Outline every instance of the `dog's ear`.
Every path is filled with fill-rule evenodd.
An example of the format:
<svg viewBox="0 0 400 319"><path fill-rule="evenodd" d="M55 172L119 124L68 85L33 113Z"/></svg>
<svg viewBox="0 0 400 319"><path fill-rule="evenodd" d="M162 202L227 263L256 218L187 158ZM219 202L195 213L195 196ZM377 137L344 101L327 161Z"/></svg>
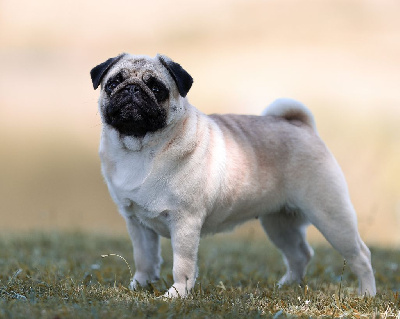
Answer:
<svg viewBox="0 0 400 319"><path fill-rule="evenodd" d="M90 72L91 77L94 89L96 90L100 84L102 79L106 74L109 69L122 58L125 54L120 54L119 56L111 58L93 68Z"/></svg>
<svg viewBox="0 0 400 319"><path fill-rule="evenodd" d="M166 56L158 54L157 56L161 63L166 67L170 74L173 78L178 88L178 90L181 96L184 97L186 96L191 87L193 82L193 78L189 75L189 73L182 68L180 64L176 63Z"/></svg>

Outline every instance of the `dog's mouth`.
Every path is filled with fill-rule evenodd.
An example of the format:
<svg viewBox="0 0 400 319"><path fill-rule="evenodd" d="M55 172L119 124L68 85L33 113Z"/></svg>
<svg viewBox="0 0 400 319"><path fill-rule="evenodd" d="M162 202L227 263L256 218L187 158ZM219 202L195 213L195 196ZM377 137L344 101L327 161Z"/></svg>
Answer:
<svg viewBox="0 0 400 319"><path fill-rule="evenodd" d="M142 137L150 132L154 132L164 127L165 127L167 114L165 109L160 104L157 100L156 95L146 92L148 88L142 88L141 85L133 83L129 83L121 87L119 86L110 94L109 101L104 112L105 122L117 130L124 135L138 137Z"/></svg>

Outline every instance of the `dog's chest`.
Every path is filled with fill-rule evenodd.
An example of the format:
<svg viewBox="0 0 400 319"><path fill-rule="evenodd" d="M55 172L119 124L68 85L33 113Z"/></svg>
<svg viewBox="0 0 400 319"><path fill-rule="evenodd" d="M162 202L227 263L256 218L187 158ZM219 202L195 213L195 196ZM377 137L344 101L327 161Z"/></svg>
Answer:
<svg viewBox="0 0 400 319"><path fill-rule="evenodd" d="M142 186L151 170L151 165L147 159L139 157L135 158L130 158L126 156L120 156L117 158L101 157L102 163L102 171L107 183L109 187L113 189L117 196L114 200L120 202L123 197L137 190Z"/></svg>
<svg viewBox="0 0 400 319"><path fill-rule="evenodd" d="M121 211L137 215L137 217L147 224L151 222L152 218L156 224L160 223L155 219L165 211L169 211L173 209L173 195L167 185L169 178L168 168L160 169L153 159L151 154L141 154L139 153L135 155L125 156L120 156L112 159L102 156L102 171L109 189L111 195ZM161 219L161 224L164 224L164 219ZM155 169L159 174L154 174Z"/></svg>
<svg viewBox="0 0 400 319"><path fill-rule="evenodd" d="M120 214L127 218L135 218L148 227L164 237L170 238L169 207L169 202L168 191L162 189L160 183L153 183L147 180L152 178L149 171L139 165L139 171L128 169L121 167L115 169L114 173L109 176L106 180L108 185L111 196L118 206Z"/></svg>

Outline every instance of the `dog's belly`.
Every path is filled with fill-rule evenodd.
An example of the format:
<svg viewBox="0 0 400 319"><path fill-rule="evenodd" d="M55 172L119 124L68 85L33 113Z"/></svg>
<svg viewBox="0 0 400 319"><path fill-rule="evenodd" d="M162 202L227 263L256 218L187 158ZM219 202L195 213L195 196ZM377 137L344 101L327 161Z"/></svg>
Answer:
<svg viewBox="0 0 400 319"><path fill-rule="evenodd" d="M146 226L154 231L161 236L162 236L166 238L171 238L169 222L168 221L168 212L163 212L162 214L155 218L149 218L143 217L145 218L140 218L140 221Z"/></svg>
<svg viewBox="0 0 400 319"><path fill-rule="evenodd" d="M203 224L202 231L202 235L210 234L232 230L236 226L263 215L277 212L282 205L280 201L274 200L268 200L268 196L258 199L254 199L247 201L241 201L235 202L233 206L229 207L218 207L208 215Z"/></svg>
<svg viewBox="0 0 400 319"><path fill-rule="evenodd" d="M125 200L126 205L121 205L120 213L125 219L134 218L138 220L142 224L148 228L151 229L161 236L168 238L171 238L170 231L170 223L169 219L171 214L167 211L159 213L150 212L140 207L132 201L128 199ZM155 217L153 216L158 215Z"/></svg>
<svg viewBox="0 0 400 319"><path fill-rule="evenodd" d="M205 221L202 228L201 235L215 234L216 233L230 231L237 226L251 219L257 218L260 214L254 213L250 216L246 214L242 216L234 215L236 216L230 216L222 221L218 217L214 219L215 218L210 218ZM265 213L260 210L260 212Z"/></svg>
<svg viewBox="0 0 400 319"><path fill-rule="evenodd" d="M260 204L258 205L250 205L246 207L237 208L233 210L232 209L224 210L220 209L207 217L204 222L201 229L201 236L203 236L223 232L230 231L237 226L248 221L258 217L272 212L271 208ZM167 238L171 238L169 217L174 212L168 212L166 211L155 217L150 218L145 215L136 215L142 224L151 229L161 236Z"/></svg>

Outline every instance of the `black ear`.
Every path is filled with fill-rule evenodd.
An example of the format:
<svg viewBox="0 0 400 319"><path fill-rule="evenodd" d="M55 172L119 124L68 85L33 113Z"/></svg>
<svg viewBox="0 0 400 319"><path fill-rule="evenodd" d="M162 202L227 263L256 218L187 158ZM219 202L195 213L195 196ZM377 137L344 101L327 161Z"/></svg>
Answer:
<svg viewBox="0 0 400 319"><path fill-rule="evenodd" d="M169 58L165 56L161 55L157 55L161 63L166 67L170 74L173 78L178 88L178 90L181 96L184 97L186 96L191 87L193 82L193 78L181 67L181 65L173 61Z"/></svg>
<svg viewBox="0 0 400 319"><path fill-rule="evenodd" d="M126 54L122 54L120 55L109 59L93 68L90 72L91 77L94 89L96 90L100 84L102 79L106 74L109 69L125 55Z"/></svg>

